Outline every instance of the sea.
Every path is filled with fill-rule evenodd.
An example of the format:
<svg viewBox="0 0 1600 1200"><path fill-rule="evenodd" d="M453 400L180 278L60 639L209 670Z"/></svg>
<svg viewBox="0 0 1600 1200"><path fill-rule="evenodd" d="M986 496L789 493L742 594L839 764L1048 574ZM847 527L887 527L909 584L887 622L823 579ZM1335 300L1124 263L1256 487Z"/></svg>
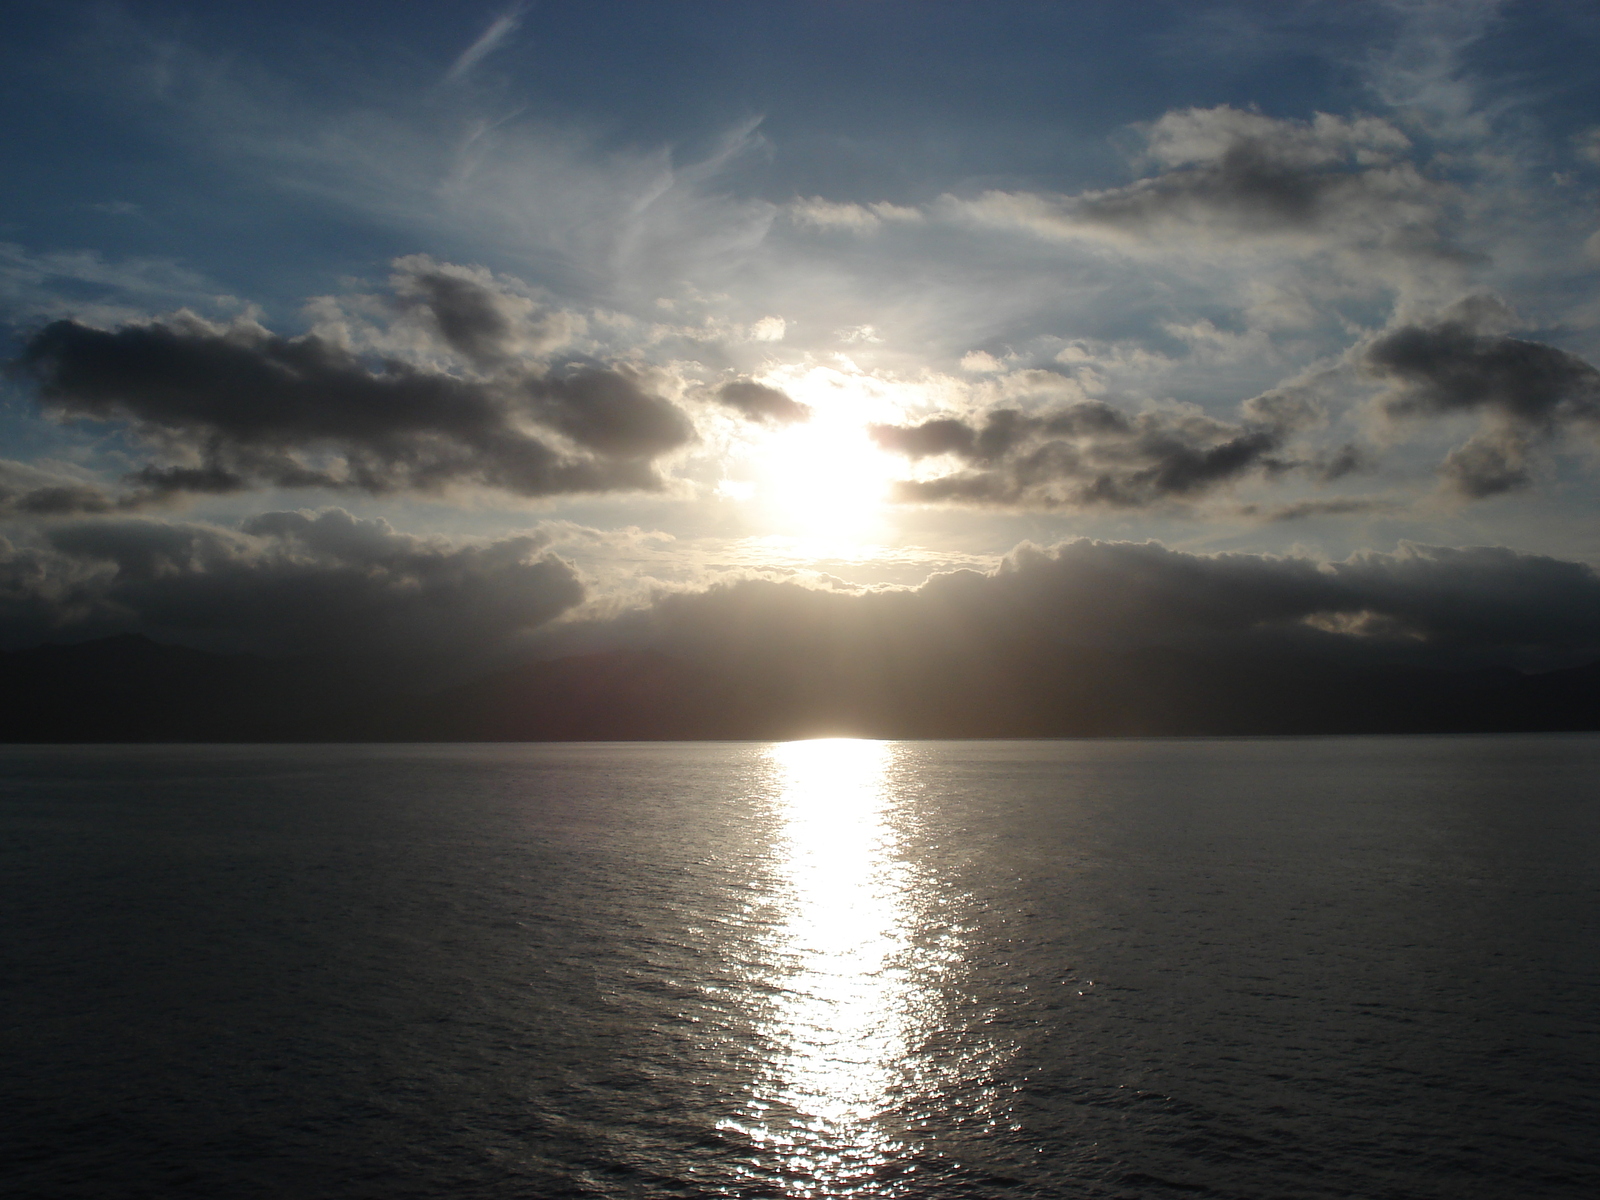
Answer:
<svg viewBox="0 0 1600 1200"><path fill-rule="evenodd" d="M311 746L68 746L0 748L0 1193L13 1198L325 1198L987 1197L1488 1200L1600 1197L1600 735L1505 737Z"/></svg>

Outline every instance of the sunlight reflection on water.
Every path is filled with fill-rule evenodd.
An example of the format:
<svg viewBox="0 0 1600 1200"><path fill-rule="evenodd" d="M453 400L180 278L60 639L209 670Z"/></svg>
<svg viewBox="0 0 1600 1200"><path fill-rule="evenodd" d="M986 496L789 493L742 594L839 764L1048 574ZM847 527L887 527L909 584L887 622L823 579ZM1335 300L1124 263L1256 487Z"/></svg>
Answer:
<svg viewBox="0 0 1600 1200"><path fill-rule="evenodd" d="M881 742L829 739L773 745L770 754L777 779L778 869L786 907L773 935L775 1001L764 1017L761 1031L770 1053L744 1122L733 1124L767 1156L793 1196L849 1194L871 1180L886 1186L909 1148L904 1123L933 1082L916 1078L918 1053L939 1024L938 967L953 951L919 944L919 872L905 859L895 820L892 774L900 747Z"/></svg>

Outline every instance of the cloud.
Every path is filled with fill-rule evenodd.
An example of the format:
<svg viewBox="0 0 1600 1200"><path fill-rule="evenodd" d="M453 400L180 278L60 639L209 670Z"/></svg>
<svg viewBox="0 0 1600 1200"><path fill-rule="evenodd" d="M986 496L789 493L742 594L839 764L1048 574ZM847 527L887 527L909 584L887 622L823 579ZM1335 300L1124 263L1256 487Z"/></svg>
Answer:
<svg viewBox="0 0 1600 1200"><path fill-rule="evenodd" d="M36 544L16 545L0 540L0 639L8 646L134 632L209 649L298 654L382 655L412 664L501 654L520 637L580 603L585 589L571 566L545 551L542 539L525 535L464 544L396 532L383 520L361 520L335 508L318 514L281 511L254 517L237 530L124 517L53 524Z"/></svg>
<svg viewBox="0 0 1600 1200"><path fill-rule="evenodd" d="M737 411L749 419L758 422L789 423L805 421L810 417L810 408L794 400L781 390L750 380L736 380L723 385L715 394L720 403Z"/></svg>
<svg viewBox="0 0 1600 1200"><path fill-rule="evenodd" d="M1453 140L1480 139L1490 134L1490 122L1477 105L1475 81L1463 67L1467 51L1487 33L1504 8L1504 0L1452 0L1448 3L1404 3L1391 6L1401 20L1398 35L1388 47L1371 54L1369 65L1370 86L1385 103L1398 111L1409 124L1422 127L1433 137Z"/></svg>
<svg viewBox="0 0 1600 1200"><path fill-rule="evenodd" d="M962 357L959 364L962 370L976 374L989 374L998 372L1003 369L1004 364L989 353L978 349L967 353Z"/></svg>
<svg viewBox="0 0 1600 1200"><path fill-rule="evenodd" d="M782 317L767 316L754 321L748 332L749 340L759 342L776 342L784 340L787 330L787 323Z"/></svg>
<svg viewBox="0 0 1600 1200"><path fill-rule="evenodd" d="M130 16L106 17L97 57L79 62L82 78L118 111L221 167L241 171L254 181L252 211L276 211L286 193L296 211L307 201L377 227L412 232L418 244L467 246L474 258L541 272L542 281L568 296L639 308L692 277L704 285L707 271L746 257L764 238L781 207L727 187L727 169L744 155L759 155L767 147L754 118L729 125L694 159L667 141L619 143L595 126L552 119L537 106L509 108L468 83L490 54L508 44L526 6L503 11L448 70L443 87L417 88L415 62L397 61L393 75L362 74L362 64L344 59L285 75L187 39L175 40Z"/></svg>
<svg viewBox="0 0 1600 1200"><path fill-rule="evenodd" d="M1394 124L1377 117L1345 118L1319 113L1310 121L1280 119L1226 106L1170 112L1145 128L1146 156L1161 172L1123 187L1058 197L1026 192L990 191L969 202L946 198L945 211L980 223L1020 229L1045 238L1091 238L1166 245L1173 243L1200 252L1216 245L1274 237L1303 239L1309 246L1336 245L1374 249L1411 256L1458 258L1438 229L1446 186L1423 176L1405 157L1411 143Z"/></svg>
<svg viewBox="0 0 1600 1200"><path fill-rule="evenodd" d="M583 622L566 619L585 596L580 579L536 534L462 543L405 534L335 511L266 513L233 530L123 518L66 522L33 545L0 544L0 642L10 647L129 631L204 648L327 657L418 685L447 671L502 666L516 655L628 650L665 654L684 691L652 694L730 736L742 729L797 732L808 725L871 731L1043 732L1226 729L1235 715L1254 728L1274 727L1286 704L1310 728L1327 728L1328 713L1359 726L1366 710L1389 708L1377 721L1429 728L1430 714L1393 710L1399 669L1547 668L1588 661L1600 653L1600 577L1589 565L1491 547L1402 546L1395 553L1361 553L1333 563L1295 556L1186 553L1154 543L1069 541L1047 549L1020 545L993 571L958 570L934 576L920 587L863 589L748 578L661 593L640 608ZM575 664L574 684L605 691L605 663ZM1438 699L1461 691L1446 678L1417 692ZM517 697L500 695L498 728ZM1324 688L1346 689L1330 703Z"/></svg>
<svg viewBox="0 0 1600 1200"><path fill-rule="evenodd" d="M1285 522L1329 516L1343 516L1399 511L1403 506L1392 498L1379 496L1348 496L1295 501L1275 506L1242 505L1239 510L1240 515L1255 518L1265 522Z"/></svg>
<svg viewBox="0 0 1600 1200"><path fill-rule="evenodd" d="M128 490L13 498L13 510L116 507L235 488L299 485L380 492L491 488L522 496L659 488L672 473L709 494L729 418L707 420L707 443L680 454L669 405L779 420L757 397L712 396L723 381L761 379L823 404L784 377L839 351L905 401L902 415L873 413L907 431L927 417L962 423L967 439L906 468L903 498L1019 509L1097 509L1074 527L1127 532L1134 512L1211 498L1223 520L1245 499L1267 511L1332 514L1355 500L1312 493L1310 483L1345 476L1361 455L1304 448L1277 417L1232 409L1231 402L1339 354L1391 319L1397 275L1492 241L1498 258L1464 265L1573 331L1571 258L1555 267L1520 248L1550 249L1583 189L1544 187L1550 167L1577 173L1570 115L1549 124L1563 142L1511 120L1495 144L1441 146L1390 111L1312 113L1316 94L1295 108L1146 107L1136 131L1135 170L1107 173L1097 155L1075 159L1078 182L1049 184L1012 143L925 161L936 176L899 180L883 159L846 190L832 190L814 139L792 123L741 124L715 145L705 114L618 140L607 125L495 100L471 75L512 42L510 0L501 0L441 53L438 70L475 37L456 67L467 87L417 89L411 72L392 90L381 78L273 79L267 65L123 38L117 53L160 87L116 96L128 116L248 183L258 208L287 188L299 218L349 221L435 251L395 261L391 290L311 328L333 351L297 384L309 394L341 355L384 401L433 386L446 396L417 425L383 430L224 429L212 413L154 414L146 397L117 409L102 398L52 401L60 415L101 419L149 440ZM1453 452L1446 473L1463 494L1487 494L1526 482L1556 434L1506 438L1485 407L1474 412L1497 430ZM1001 395L999 377L1052 362L1082 385L1078 396ZM1080 433L1048 428L1047 417L1082 423L1069 400L1114 399L1125 425ZM260 317L279 342L253 341L255 357L276 363L303 328ZM947 531L1014 518L930 513L893 516ZM1327 443L1352 437L1344 396L1329 389ZM1015 443L992 455L975 451L1010 412ZM654 434L628 388L668 405ZM687 504L671 517L628 511L622 519L695 523L700 510ZM1206 415L1173 403L1140 415L1134 397L1197 402ZM1266 487L1293 465L1306 488ZM77 324L118 332L104 316L76 314ZM1425 473L1468 433L1465 427L1419 469ZM1422 312L1416 292L1401 291L1401 312ZM1134 113L1105 111L1094 120L1119 125ZM763 131L783 143L767 164ZM1520 160L1494 165L1519 137ZM975 221L1012 231L973 235ZM1537 177L1525 167L1553 148ZM283 295L259 297L281 313Z"/></svg>
<svg viewBox="0 0 1600 1200"><path fill-rule="evenodd" d="M1217 420L1192 409L1158 410L1131 416L1101 401L1087 400L1031 415L1015 408L995 408L978 420L942 416L913 425L876 425L870 432L881 447L914 460L949 456L961 466L936 477L900 481L895 498L907 502L940 502L1027 508L1150 507L1164 502L1194 499L1253 474L1281 472L1299 463L1280 457L1291 424L1281 421L1235 423Z"/></svg>
<svg viewBox="0 0 1600 1200"><path fill-rule="evenodd" d="M0 242L0 306L9 318L111 313L114 319L126 319L135 304L233 305L233 297L222 296L205 277L169 259L132 257L113 261L92 250L34 252L14 243Z"/></svg>
<svg viewBox="0 0 1600 1200"><path fill-rule="evenodd" d="M81 206L88 210L111 215L141 216L143 211L139 204L121 200L112 200L103 202L87 203Z"/></svg>
<svg viewBox="0 0 1600 1200"><path fill-rule="evenodd" d="M123 424L161 453L137 476L140 486L155 491L225 492L263 486L434 492L454 486L488 487L523 496L652 489L662 486L652 461L691 440L693 428L680 409L648 391L631 372L581 364L548 373L521 364L488 377L455 374L389 357L373 363L318 333L287 339L245 319L224 327L185 313L169 319L102 330L71 320L54 321L29 338L13 369L36 385L43 405L59 417ZM487 301L488 293L450 275L419 275L421 296L447 342L486 363L505 353L510 326Z"/></svg>
<svg viewBox="0 0 1600 1200"><path fill-rule="evenodd" d="M454 82L468 75L476 65L501 45L519 26L524 5L518 4L496 17L485 30L455 61L443 77L446 82Z"/></svg>
<svg viewBox="0 0 1600 1200"><path fill-rule="evenodd" d="M1005 733L1040 729L1067 699L1081 708L1080 728L1118 727L1118 707L1126 704L1142 720L1160 712L1164 694L1206 708L1225 704L1236 672L1270 672L1277 702L1314 710L1323 702L1311 680L1337 680L1346 672L1401 665L1457 670L1495 665L1541 669L1584 662L1600 654L1600 575L1584 564L1499 549L1404 545L1394 553L1361 553L1337 562L1237 553L1200 556L1149 543L1075 540L1046 549L1023 545L991 573L963 570L934 576L918 589L848 590L752 578L660 597L648 608L585 627L568 625L558 647L651 649L688 664L728 693L733 710L819 713L834 727L873 730L993 729ZM1353 697L1354 710L1387 703L1388 697L1369 681ZM1402 717L1426 726L1426 713Z"/></svg>
<svg viewBox="0 0 1600 1200"><path fill-rule="evenodd" d="M824 230L840 230L863 234L873 232L886 222L915 223L922 221L925 216L920 209L881 201L865 205L852 202L832 202L817 196L790 202L785 211L790 220L798 225Z"/></svg>
<svg viewBox="0 0 1600 1200"><path fill-rule="evenodd" d="M1593 432L1600 423L1600 372L1581 358L1553 346L1512 337L1503 330L1513 320L1509 309L1490 297L1474 297L1451 308L1437 322L1404 324L1377 336L1360 351L1358 361L1367 374L1389 386L1379 400L1380 410L1393 419L1444 417L1468 412L1483 416L1479 431L1449 454L1440 469L1448 487L1468 498L1481 498L1529 486L1534 448L1557 439L1573 426Z"/></svg>
<svg viewBox="0 0 1600 1200"><path fill-rule="evenodd" d="M1600 126L1594 126L1573 135L1573 148L1578 157L1593 165L1600 166Z"/></svg>
<svg viewBox="0 0 1600 1200"><path fill-rule="evenodd" d="M34 465L0 459L0 518L28 518L110 513L129 507L137 507L138 502L114 497L95 483L44 470Z"/></svg>
<svg viewBox="0 0 1600 1200"><path fill-rule="evenodd" d="M516 291L484 269L437 262L429 256L418 254L395 259L390 282L401 308L418 313L446 346L476 367L487 369L502 367L519 358L540 358L571 343L587 326L583 318L575 313L542 309L533 299Z"/></svg>

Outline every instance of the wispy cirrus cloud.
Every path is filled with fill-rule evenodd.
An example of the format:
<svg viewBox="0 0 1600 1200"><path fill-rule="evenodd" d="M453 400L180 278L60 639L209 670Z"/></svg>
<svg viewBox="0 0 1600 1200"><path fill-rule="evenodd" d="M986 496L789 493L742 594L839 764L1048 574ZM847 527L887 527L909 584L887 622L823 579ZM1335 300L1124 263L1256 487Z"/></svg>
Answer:
<svg viewBox="0 0 1600 1200"><path fill-rule="evenodd" d="M526 5L519 3L495 17L476 40L460 54L443 76L444 82L455 82L467 76L484 59L504 44L520 25Z"/></svg>

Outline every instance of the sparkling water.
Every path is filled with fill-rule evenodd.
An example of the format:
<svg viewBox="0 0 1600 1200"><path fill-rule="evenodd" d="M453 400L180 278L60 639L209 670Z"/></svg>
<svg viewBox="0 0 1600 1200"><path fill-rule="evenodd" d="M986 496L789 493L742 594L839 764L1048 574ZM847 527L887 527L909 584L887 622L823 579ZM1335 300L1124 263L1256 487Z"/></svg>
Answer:
<svg viewBox="0 0 1600 1200"><path fill-rule="evenodd" d="M1600 736L1471 738L300 747L13 747L0 752L6 1059L0 1085L7 1194L46 1197L735 1197L1594 1197L1600 1182Z"/></svg>

